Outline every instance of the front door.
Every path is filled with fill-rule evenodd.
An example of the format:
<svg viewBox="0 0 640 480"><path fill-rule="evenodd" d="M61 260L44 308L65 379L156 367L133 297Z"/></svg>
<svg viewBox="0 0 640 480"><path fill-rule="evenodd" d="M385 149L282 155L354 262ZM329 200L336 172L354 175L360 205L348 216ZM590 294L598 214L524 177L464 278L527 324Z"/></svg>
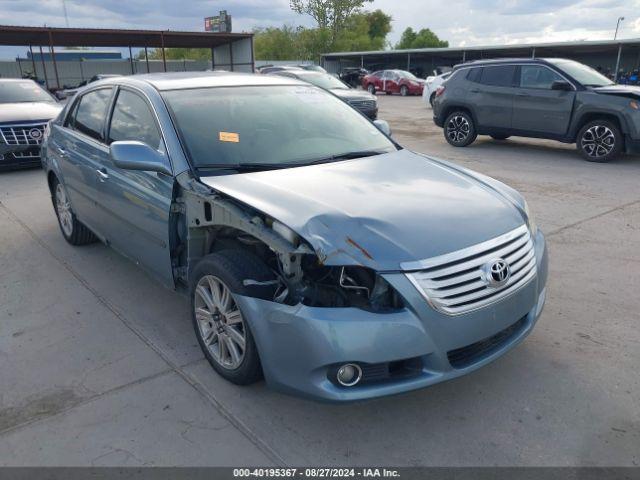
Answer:
<svg viewBox="0 0 640 480"><path fill-rule="evenodd" d="M483 67L478 79L471 84L467 97L469 103L475 106L476 121L480 127L499 128L511 129L512 121L514 96L517 90L514 85L516 67L512 65L503 65L499 66L487 66Z"/></svg>
<svg viewBox="0 0 640 480"><path fill-rule="evenodd" d="M102 164L105 176L99 183L101 205L105 220L109 227L109 239L114 248L133 260L169 286L173 286L173 276L169 240L169 220L174 182L173 177L154 172L126 170L116 167L108 156ZM142 142L166 154L165 147L155 115L149 103L138 93L127 89L121 88L117 94L108 130L108 142L132 140Z"/></svg>
<svg viewBox="0 0 640 480"><path fill-rule="evenodd" d="M519 86L514 102L513 128L519 130L557 135L565 135L569 127L575 96L575 90L568 91L562 90L552 90L551 87L554 81L566 81L562 76L546 66L538 65L521 65L519 73Z"/></svg>

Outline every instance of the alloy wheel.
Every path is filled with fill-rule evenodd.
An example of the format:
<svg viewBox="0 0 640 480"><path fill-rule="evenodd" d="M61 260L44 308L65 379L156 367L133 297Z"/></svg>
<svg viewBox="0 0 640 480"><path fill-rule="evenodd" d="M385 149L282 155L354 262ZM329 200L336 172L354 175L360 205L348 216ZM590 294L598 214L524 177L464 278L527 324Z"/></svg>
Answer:
<svg viewBox="0 0 640 480"><path fill-rule="evenodd" d="M581 147L589 157L597 158L605 156L612 152L615 146L615 136L611 129L603 125L594 125L585 131L581 140Z"/></svg>
<svg viewBox="0 0 640 480"><path fill-rule="evenodd" d="M463 115L457 115L452 117L449 121L447 125L447 136L451 141L456 142L461 142L465 140L468 136L470 131L470 126L468 121Z"/></svg>
<svg viewBox="0 0 640 480"><path fill-rule="evenodd" d="M237 306L229 288L223 281L213 275L206 275L200 279L195 290L195 300L194 305L199 334L214 360L222 367L229 370L235 370L241 365L245 355L246 347L246 331L242 314Z"/></svg>
<svg viewBox="0 0 640 480"><path fill-rule="evenodd" d="M69 238L73 232L73 219L71 207L65 190L61 183L58 183L56 187L55 197L56 203L56 209L58 216L60 225L64 233Z"/></svg>

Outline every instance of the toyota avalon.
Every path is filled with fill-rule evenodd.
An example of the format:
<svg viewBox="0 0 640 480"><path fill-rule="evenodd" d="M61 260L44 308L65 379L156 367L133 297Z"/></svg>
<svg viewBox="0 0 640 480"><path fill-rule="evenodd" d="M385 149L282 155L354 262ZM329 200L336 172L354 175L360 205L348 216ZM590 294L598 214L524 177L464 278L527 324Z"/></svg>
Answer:
<svg viewBox="0 0 640 480"><path fill-rule="evenodd" d="M500 182L451 163L406 150L389 137L387 123L370 121L327 91L292 78L232 73L176 73L122 77L96 82L78 94L49 129L43 151L46 174L62 235L73 246L101 240L134 261L167 286L189 294L191 319L200 346L215 371L234 384L249 384L263 377L270 386L284 391L327 401L350 401L409 391L461 376L493 361L522 341L531 331L544 305L547 264L545 241L521 195Z"/></svg>

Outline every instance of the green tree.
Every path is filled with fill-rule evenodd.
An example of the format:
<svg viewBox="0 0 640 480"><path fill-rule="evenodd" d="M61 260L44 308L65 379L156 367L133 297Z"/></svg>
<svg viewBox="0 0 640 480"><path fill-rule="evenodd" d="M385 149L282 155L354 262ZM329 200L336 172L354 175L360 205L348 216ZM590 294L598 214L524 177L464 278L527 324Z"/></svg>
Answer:
<svg viewBox="0 0 640 480"><path fill-rule="evenodd" d="M306 14L312 17L317 23L319 28L326 29L330 32L332 41L336 39L337 35L352 15L360 10L364 4L373 2L373 0L290 0L290 6L293 11L300 14Z"/></svg>
<svg viewBox="0 0 640 480"><path fill-rule="evenodd" d="M299 48L299 30L291 26L285 25L280 28L273 27L263 28L258 28L254 30L254 50L256 59L261 60L292 60L296 58Z"/></svg>
<svg viewBox="0 0 640 480"><path fill-rule="evenodd" d="M165 48L165 58L168 60L211 60L211 49L191 48ZM158 49L149 50L149 59L158 60L162 60L162 50L158 48ZM137 54L136 58L143 60L145 59L145 53L143 49Z"/></svg>
<svg viewBox="0 0 640 480"><path fill-rule="evenodd" d="M369 29L368 33L371 38L379 38L383 39L383 44L387 36L392 30L391 24L392 20L392 16L385 14L382 10L378 9L377 10L362 13L366 19L369 25Z"/></svg>
<svg viewBox="0 0 640 480"><path fill-rule="evenodd" d="M423 29L416 33L410 26L403 33L400 40L395 47L397 49L433 48L441 48L448 47L449 45L448 41L441 40L437 35L427 28Z"/></svg>

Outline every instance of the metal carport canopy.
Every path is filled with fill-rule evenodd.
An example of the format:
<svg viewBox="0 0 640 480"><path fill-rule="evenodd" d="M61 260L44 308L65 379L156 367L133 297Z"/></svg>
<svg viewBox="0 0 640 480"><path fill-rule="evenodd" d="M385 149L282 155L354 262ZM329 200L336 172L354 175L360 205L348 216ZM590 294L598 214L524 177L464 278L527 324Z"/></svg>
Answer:
<svg viewBox="0 0 640 480"><path fill-rule="evenodd" d="M176 48L210 48L253 37L253 33L230 33L188 32L164 30L135 30L113 29L65 28L6 26L0 26L0 45L23 46L37 46L76 47L80 46L103 47L118 47L129 46L133 47Z"/></svg>

